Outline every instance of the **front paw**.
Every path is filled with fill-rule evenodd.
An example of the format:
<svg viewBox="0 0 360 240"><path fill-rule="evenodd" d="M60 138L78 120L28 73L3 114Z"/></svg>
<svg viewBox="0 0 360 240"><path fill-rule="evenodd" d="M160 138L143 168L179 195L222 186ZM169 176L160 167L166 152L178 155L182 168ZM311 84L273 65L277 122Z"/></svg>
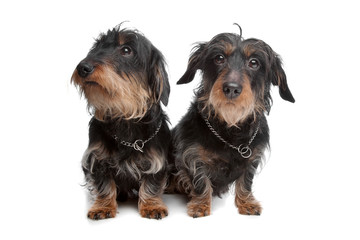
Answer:
<svg viewBox="0 0 360 240"><path fill-rule="evenodd" d="M236 200L236 205L238 208L239 213L243 215L261 215L262 209L260 203L255 200L247 201L242 200L238 200L237 202Z"/></svg>
<svg viewBox="0 0 360 240"><path fill-rule="evenodd" d="M204 204L197 204L189 203L188 206L188 210L187 212L189 216L195 218L202 217L210 215L211 211L211 209L210 205Z"/></svg>
<svg viewBox="0 0 360 240"><path fill-rule="evenodd" d="M167 216L168 216L168 212L167 208L163 202L161 200L157 199L155 200L148 200L145 202L141 202L139 205L139 212L142 217L151 219L155 219L159 220Z"/></svg>
<svg viewBox="0 0 360 240"><path fill-rule="evenodd" d="M116 215L116 209L110 208L91 208L88 212L88 218L94 220L98 220L110 218L114 218Z"/></svg>

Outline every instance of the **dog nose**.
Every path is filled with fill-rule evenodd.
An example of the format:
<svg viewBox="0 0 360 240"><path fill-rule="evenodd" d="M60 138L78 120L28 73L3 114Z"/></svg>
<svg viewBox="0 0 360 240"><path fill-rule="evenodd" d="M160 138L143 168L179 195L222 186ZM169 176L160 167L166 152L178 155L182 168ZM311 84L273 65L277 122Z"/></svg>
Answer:
<svg viewBox="0 0 360 240"><path fill-rule="evenodd" d="M223 91L225 95L228 99L234 99L238 97L241 94L242 90L242 86L239 84L235 82L227 82L223 84Z"/></svg>
<svg viewBox="0 0 360 240"><path fill-rule="evenodd" d="M82 77L84 78L86 77L93 72L94 68L94 66L87 62L81 62L77 67L78 74Z"/></svg>

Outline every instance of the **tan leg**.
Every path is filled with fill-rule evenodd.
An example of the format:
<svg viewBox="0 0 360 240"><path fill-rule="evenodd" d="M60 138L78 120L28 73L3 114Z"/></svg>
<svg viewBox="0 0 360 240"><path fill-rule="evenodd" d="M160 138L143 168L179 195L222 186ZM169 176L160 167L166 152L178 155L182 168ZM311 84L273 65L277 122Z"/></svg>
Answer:
<svg viewBox="0 0 360 240"><path fill-rule="evenodd" d="M211 209L212 193L212 189L210 180L207 178L205 178L200 182L206 186L201 194L197 194L193 189L191 193L190 194L191 199L189 202L187 206L188 211L187 212L189 216L194 217L194 218L207 216L211 214Z"/></svg>
<svg viewBox="0 0 360 240"><path fill-rule="evenodd" d="M115 181L111 180L107 187L106 191L103 191L103 193L98 194L94 203L88 212L88 218L96 220L104 219L109 218L114 218L116 215L117 210L116 191L116 186Z"/></svg>
<svg viewBox="0 0 360 240"><path fill-rule="evenodd" d="M236 181L235 190L236 191L235 204L237 207L240 214L247 215L260 215L262 211L262 208L260 204L254 197L251 191L251 185L249 188L249 184L245 184L245 177L243 176Z"/></svg>
<svg viewBox="0 0 360 240"><path fill-rule="evenodd" d="M166 184L165 180L160 183L153 182L150 180L144 180L141 185L139 191L139 200L138 207L140 215L147 218L154 219L162 219L168 215L168 211L166 206L161 198L163 192Z"/></svg>

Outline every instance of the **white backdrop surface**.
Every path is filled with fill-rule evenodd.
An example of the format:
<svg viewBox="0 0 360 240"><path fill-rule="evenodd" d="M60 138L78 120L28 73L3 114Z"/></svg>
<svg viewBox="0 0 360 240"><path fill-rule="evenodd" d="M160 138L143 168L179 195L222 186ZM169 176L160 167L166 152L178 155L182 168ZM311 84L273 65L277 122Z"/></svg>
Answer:
<svg viewBox="0 0 360 240"><path fill-rule="evenodd" d="M360 203L359 110L359 65L360 43L358 4L354 1L200 1L104 1L9 1L0 3L0 110L0 185L1 239L126 239L226 239L326 239L360 239L359 227ZM273 88L274 105L268 118L271 132L271 153L265 166L254 182L255 195L265 209L260 217L238 215L232 192L214 200L211 217L192 219L186 215L186 198L165 194L164 199L169 208L169 216L161 221L142 219L137 212L135 201L120 205L116 218L97 222L88 220L85 215L89 206L88 193L81 185L84 181L80 161L88 142L87 127L90 117L86 110L86 103L70 83L70 77L78 62L84 58L98 34L126 20L130 21L123 26L140 29L167 58L171 87L170 102L166 110L174 127L186 111L193 96L193 89L199 84L199 75L191 84L179 86L175 84L184 72L193 43L208 40L220 32L239 32L234 22L241 25L244 38L254 37L262 39L281 55L290 88L296 100L295 105L284 101L278 95L278 90Z"/></svg>

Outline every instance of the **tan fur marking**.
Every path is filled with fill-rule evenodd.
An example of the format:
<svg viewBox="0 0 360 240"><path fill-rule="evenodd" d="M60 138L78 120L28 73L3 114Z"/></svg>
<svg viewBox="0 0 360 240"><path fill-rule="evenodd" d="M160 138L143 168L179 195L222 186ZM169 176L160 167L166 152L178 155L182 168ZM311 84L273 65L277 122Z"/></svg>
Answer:
<svg viewBox="0 0 360 240"><path fill-rule="evenodd" d="M245 189L244 184L244 176L243 176L235 182L235 194L236 192L235 200L235 204L238 208L239 213L245 215L260 215L262 211L262 208L260 204L255 198L252 193Z"/></svg>
<svg viewBox="0 0 360 240"><path fill-rule="evenodd" d="M246 44L248 45L244 46L244 55L245 53L246 58L249 58L256 50L252 44Z"/></svg>
<svg viewBox="0 0 360 240"><path fill-rule="evenodd" d="M117 209L117 205L116 196L117 196L116 189L116 185L114 180L112 180L108 187L107 192L105 193L98 193L95 201L91 208L89 209L88 213L88 217L91 219L95 219L95 220L99 219L112 218L116 216Z"/></svg>
<svg viewBox="0 0 360 240"><path fill-rule="evenodd" d="M218 79L213 86L211 90L208 102L213 108L215 110L215 114L219 117L219 119L226 122L229 127L236 126L237 123L245 121L249 116L255 116L255 97L251 89L251 85L247 75L243 74L243 82L242 86L243 88L240 96L232 100L227 99L223 92L223 86L224 80L223 78L225 74L224 72Z"/></svg>
<svg viewBox="0 0 360 240"><path fill-rule="evenodd" d="M140 74L129 76L125 75L122 77L107 65L97 65L93 73L84 79L79 76L76 70L74 72L71 80L75 85L79 87L80 92L85 95L90 109L94 109L95 117L99 120L104 120L104 118L108 116L115 117L123 117L127 119L138 118L142 118L146 113L151 104L151 90L142 85L139 79L145 77ZM85 84L88 82L93 82L97 84Z"/></svg>
<svg viewBox="0 0 360 240"><path fill-rule="evenodd" d="M191 199L187 205L187 212L189 216L194 217L194 218L207 216L211 214L211 210L212 192L211 182L208 178L206 182L205 180L206 188L202 195L197 195L192 192L190 195L191 197L192 195Z"/></svg>
<svg viewBox="0 0 360 240"><path fill-rule="evenodd" d="M225 47L224 53L228 56L229 56L233 53L236 48L237 47L232 44L227 42L222 41Z"/></svg>
<svg viewBox="0 0 360 240"><path fill-rule="evenodd" d="M168 211L166 206L162 200L162 199L158 197L154 197L154 198L147 199L146 202L139 200L138 208L141 216L144 217L152 219L161 219L167 216L168 215Z"/></svg>
<svg viewBox="0 0 360 240"><path fill-rule="evenodd" d="M165 188L166 181L165 180L161 183L160 190L156 192L153 191L151 184L149 184L146 180L142 182L139 191L139 199L138 206L139 212L142 217L145 217L153 219L161 219L167 216L168 215L168 211L166 206L160 197L162 194Z"/></svg>

